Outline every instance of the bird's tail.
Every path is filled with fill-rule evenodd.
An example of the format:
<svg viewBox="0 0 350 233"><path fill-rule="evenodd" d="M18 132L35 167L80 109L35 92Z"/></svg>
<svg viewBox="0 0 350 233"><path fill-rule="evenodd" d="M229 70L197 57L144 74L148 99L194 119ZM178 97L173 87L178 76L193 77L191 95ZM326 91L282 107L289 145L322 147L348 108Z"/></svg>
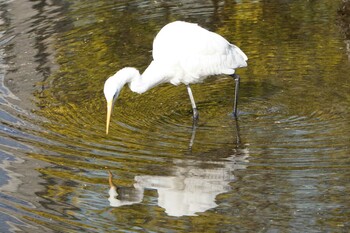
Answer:
<svg viewBox="0 0 350 233"><path fill-rule="evenodd" d="M246 67L247 66L247 62L248 58L246 54L238 47L232 44L231 45L231 52L235 62L235 66L234 68Z"/></svg>

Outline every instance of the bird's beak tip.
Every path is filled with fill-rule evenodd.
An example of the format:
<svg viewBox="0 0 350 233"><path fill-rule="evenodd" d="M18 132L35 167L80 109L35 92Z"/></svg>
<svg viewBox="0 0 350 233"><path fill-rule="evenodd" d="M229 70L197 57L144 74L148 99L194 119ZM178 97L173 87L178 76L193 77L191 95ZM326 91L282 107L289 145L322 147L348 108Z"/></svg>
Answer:
<svg viewBox="0 0 350 233"><path fill-rule="evenodd" d="M107 104L107 112L106 127L106 135L108 135L109 131L109 127L110 121L112 110L113 105L113 101L108 101Z"/></svg>

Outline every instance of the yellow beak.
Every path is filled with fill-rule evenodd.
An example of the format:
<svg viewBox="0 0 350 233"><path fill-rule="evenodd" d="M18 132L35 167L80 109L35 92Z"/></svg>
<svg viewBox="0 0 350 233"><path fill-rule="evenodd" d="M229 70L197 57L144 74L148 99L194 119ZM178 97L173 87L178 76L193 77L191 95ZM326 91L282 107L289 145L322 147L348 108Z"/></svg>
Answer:
<svg viewBox="0 0 350 233"><path fill-rule="evenodd" d="M107 113L106 128L106 134L108 134L109 130L110 119L111 117L112 110L113 104L113 100L109 100L111 101L107 101Z"/></svg>
<svg viewBox="0 0 350 233"><path fill-rule="evenodd" d="M109 171L108 170L109 176L109 182L110 188L116 188L116 187L113 182L113 174Z"/></svg>

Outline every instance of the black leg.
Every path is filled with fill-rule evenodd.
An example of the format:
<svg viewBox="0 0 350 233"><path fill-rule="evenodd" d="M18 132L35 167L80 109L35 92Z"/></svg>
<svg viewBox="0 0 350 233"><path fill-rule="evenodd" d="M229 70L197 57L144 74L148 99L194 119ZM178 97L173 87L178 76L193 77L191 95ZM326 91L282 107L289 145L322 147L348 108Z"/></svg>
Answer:
<svg viewBox="0 0 350 233"><path fill-rule="evenodd" d="M235 94L234 105L233 114L236 119L238 117L237 112L238 99L239 89L240 80L240 76L236 74L233 74L232 76L235 80Z"/></svg>

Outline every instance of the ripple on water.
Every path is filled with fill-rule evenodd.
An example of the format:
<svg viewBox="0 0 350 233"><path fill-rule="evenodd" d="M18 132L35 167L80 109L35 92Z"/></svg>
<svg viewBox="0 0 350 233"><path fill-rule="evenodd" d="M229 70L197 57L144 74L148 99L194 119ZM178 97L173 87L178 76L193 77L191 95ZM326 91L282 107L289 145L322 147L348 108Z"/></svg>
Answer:
<svg viewBox="0 0 350 233"><path fill-rule="evenodd" d="M264 228L270 231L336 231L345 225L349 202L347 197L349 172L348 143L348 84L345 77L349 70L339 52L339 40L329 24L331 0L325 9L317 2L291 2L286 5L259 2L219 3L216 7L210 2L173 3L136 1L123 2L97 1L90 3L75 1L60 7L33 3L34 17L12 28L30 27L8 42L0 39L0 97L1 107L0 142L1 204L2 219L25 229L46 229L60 232L73 231L165 231L251 231ZM199 127L192 128L192 110L185 86L162 85L142 95L133 94L126 86L115 105L109 136L105 134L105 106L102 90L104 79L124 65L138 66L142 69L149 63L151 44L154 34L170 18L190 18L208 25L229 38L240 43L251 59L247 69L238 70L242 77L239 110L243 112L236 123L231 115L233 103L234 81L227 77L210 78L205 83L192 86L200 114ZM26 31L33 39L35 60L17 61L21 56L9 57L10 62L26 66L32 63L37 66L27 68L33 73L11 68L18 79L24 74L40 77L34 95L28 88L14 94L4 84L4 43L10 43L7 52L14 53L14 48L22 47ZM37 108L28 107L22 96L33 96ZM108 169L114 174L113 185L108 187ZM21 80L13 79L13 88ZM315 17L313 12L323 12Z"/></svg>

